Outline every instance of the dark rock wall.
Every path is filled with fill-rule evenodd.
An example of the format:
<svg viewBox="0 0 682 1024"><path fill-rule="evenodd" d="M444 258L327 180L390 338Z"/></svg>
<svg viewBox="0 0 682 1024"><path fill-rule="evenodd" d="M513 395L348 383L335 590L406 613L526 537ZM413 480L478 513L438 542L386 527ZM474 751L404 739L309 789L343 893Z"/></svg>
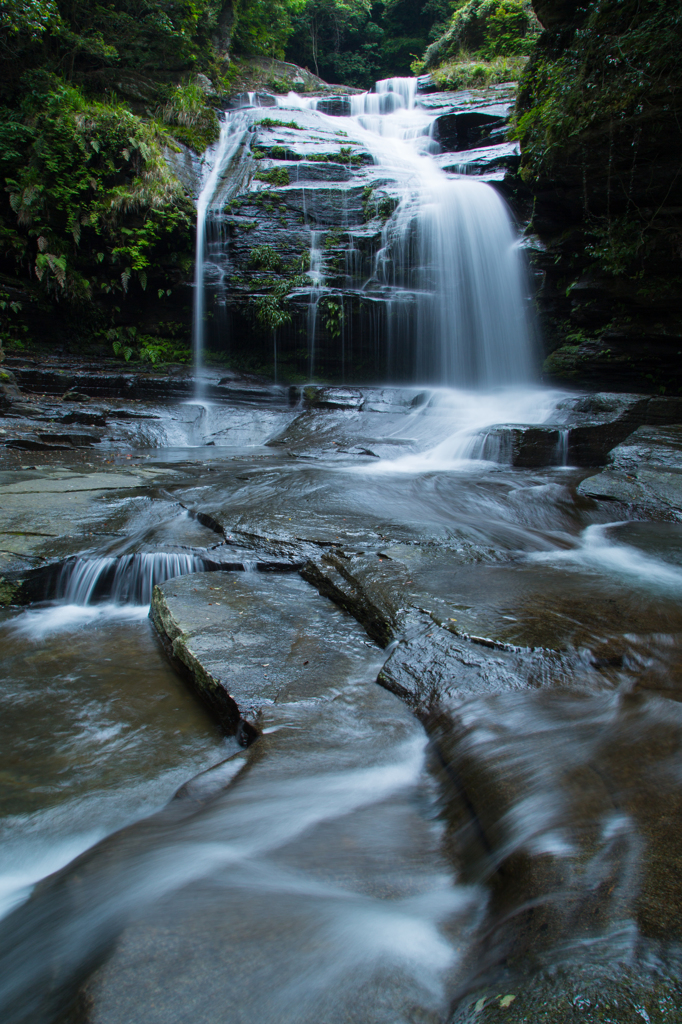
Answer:
<svg viewBox="0 0 682 1024"><path fill-rule="evenodd" d="M534 0L535 11L545 28L519 87L516 133L523 149L521 176L533 205L531 227L543 243L533 260L545 279L538 297L549 354L545 367L548 379L580 385L679 393L682 386L682 109L678 61L682 14L681 6L658 0L596 0L588 5L569 0Z"/></svg>

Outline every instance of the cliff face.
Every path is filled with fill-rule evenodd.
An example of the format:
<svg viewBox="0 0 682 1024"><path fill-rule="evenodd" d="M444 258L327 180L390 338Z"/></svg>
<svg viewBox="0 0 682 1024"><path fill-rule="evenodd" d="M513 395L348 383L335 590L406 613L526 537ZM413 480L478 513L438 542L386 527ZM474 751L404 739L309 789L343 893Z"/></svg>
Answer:
<svg viewBox="0 0 682 1024"><path fill-rule="evenodd" d="M545 29L520 83L516 114L516 133L523 149L521 176L534 198L531 228L544 245L535 257L536 266L545 273L539 303L550 353L545 365L548 378L577 384L679 392L682 388L682 108L677 51L682 25L682 9L663 0L596 0L588 5L571 0L534 0L535 10Z"/></svg>

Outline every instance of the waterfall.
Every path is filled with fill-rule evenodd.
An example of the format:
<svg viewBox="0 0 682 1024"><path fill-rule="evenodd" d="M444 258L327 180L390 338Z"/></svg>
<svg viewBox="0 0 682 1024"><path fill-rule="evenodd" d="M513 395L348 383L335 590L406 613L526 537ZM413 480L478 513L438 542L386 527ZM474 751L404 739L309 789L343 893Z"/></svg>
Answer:
<svg viewBox="0 0 682 1024"><path fill-rule="evenodd" d="M79 558L68 561L62 569L57 587L57 596L68 604L87 605L106 598L118 603L141 605L150 604L154 586L174 577L202 571L213 566L200 557L189 554L149 553L137 553L121 556Z"/></svg>
<svg viewBox="0 0 682 1024"><path fill-rule="evenodd" d="M302 185L297 163L284 165L296 169L295 178L276 187L281 197L302 188L305 223L310 233L309 295L307 316L308 370L311 380L322 364L318 335L329 329L317 313L326 294L345 309L344 292L358 298L355 327L350 303L347 329L382 353L384 378L445 386L486 388L533 382L535 364L525 265L507 206L493 187L470 176L446 174L432 157L441 151L433 130L442 107L431 110L420 102L415 78L391 78L376 83L375 90L346 99L347 117L324 113L326 101L291 94L278 100L278 107L314 112L314 125L334 137L341 136L370 153L374 166L354 169L351 187L364 186L367 194L377 188L390 206L380 213L384 221L380 243L369 253L365 235L347 221L345 178L331 177L326 188L338 181L340 217L334 230L343 231L353 257L345 263L356 277L340 289L331 276L327 284L323 256L323 239L331 224L323 218L309 221L305 203L316 203L318 172ZM224 197L233 152L257 117L255 109L228 112L198 204L194 315L195 369L200 379L203 359L207 247L207 226L218 209L216 196ZM215 271L228 286L230 256L215 252ZM334 324L341 340L338 349L345 374L346 326ZM235 115L242 117L242 136L234 130ZM308 158L304 153L298 160L332 159L316 153ZM282 154L268 159L286 160L284 146L277 145ZM232 191L247 183L243 175ZM287 341L279 336L277 353ZM313 124L302 129L314 136ZM355 247L354 229L362 247Z"/></svg>
<svg viewBox="0 0 682 1024"><path fill-rule="evenodd" d="M353 97L352 111L363 132L362 139L377 163L402 185L402 200L384 228L382 244L375 261L375 279L390 293L387 330L393 356L396 348L414 352L414 380L445 385L486 387L529 382L534 372L524 266L507 206L495 190L466 176L447 176L431 158L439 148L432 135L435 116L417 106L415 79L390 79L377 83L376 92Z"/></svg>
<svg viewBox="0 0 682 1024"><path fill-rule="evenodd" d="M217 199L224 200L225 190L219 187L222 178L228 173L230 162L242 143L249 120L241 110L226 112L221 125L219 140L213 150L206 155L209 170L197 200L197 210L193 299L193 354L195 399L202 397L204 364L205 332L205 276L208 251L207 241L208 227Z"/></svg>

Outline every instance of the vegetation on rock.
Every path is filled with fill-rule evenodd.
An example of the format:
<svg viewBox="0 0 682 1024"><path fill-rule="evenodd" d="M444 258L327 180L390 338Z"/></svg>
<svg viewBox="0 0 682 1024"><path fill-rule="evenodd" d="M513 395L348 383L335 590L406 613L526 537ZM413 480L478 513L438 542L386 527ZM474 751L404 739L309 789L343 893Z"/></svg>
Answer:
<svg viewBox="0 0 682 1024"><path fill-rule="evenodd" d="M428 47L422 59L414 62L412 68L416 74L428 69L440 87L450 89L479 87L517 79L534 47L540 28L530 0L459 0L446 31Z"/></svg>
<svg viewBox="0 0 682 1024"><path fill-rule="evenodd" d="M682 344L682 319L676 298L682 278L681 222L682 182L678 172L682 151L682 110L678 54L682 23L682 8L665 0L598 0L579 8L542 0L537 9L554 28L542 35L521 79L515 131L522 148L521 176L534 195L533 227L549 248L541 259L546 275L544 306L550 332L562 348L547 369L584 380L587 363L593 371L613 376L620 371L633 387L645 367L649 386L676 390L680 385L677 356Z"/></svg>

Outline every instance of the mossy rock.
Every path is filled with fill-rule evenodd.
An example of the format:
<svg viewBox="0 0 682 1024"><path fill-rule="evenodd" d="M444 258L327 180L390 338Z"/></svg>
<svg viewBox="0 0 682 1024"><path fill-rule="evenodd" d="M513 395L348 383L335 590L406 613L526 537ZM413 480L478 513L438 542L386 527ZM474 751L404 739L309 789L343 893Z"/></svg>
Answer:
<svg viewBox="0 0 682 1024"><path fill-rule="evenodd" d="M7 607L12 605L18 603L21 587L20 583L8 581L4 577L0 577L0 607Z"/></svg>

